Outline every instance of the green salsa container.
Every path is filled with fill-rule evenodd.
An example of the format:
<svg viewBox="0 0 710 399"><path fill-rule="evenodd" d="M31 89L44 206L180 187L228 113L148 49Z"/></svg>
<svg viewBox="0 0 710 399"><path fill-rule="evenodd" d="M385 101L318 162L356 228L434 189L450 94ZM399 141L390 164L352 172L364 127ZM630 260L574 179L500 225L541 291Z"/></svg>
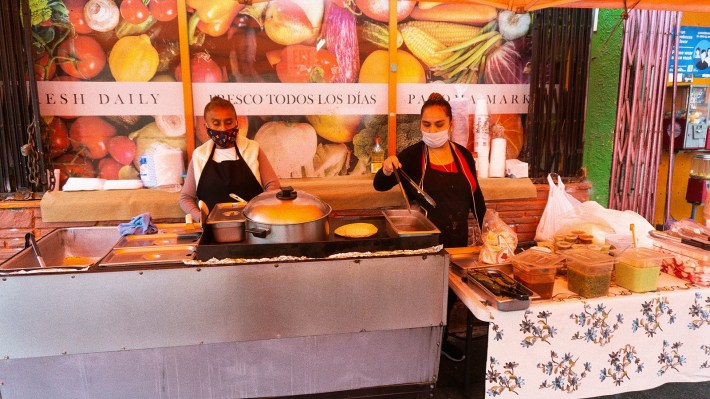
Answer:
<svg viewBox="0 0 710 399"><path fill-rule="evenodd" d="M665 259L673 257L647 248L629 248L617 255L617 262L615 268L615 278L616 284L633 292L647 292L656 290L662 262Z"/></svg>
<svg viewBox="0 0 710 399"><path fill-rule="evenodd" d="M567 261L567 272L568 286L569 290L582 296L589 298L604 296L608 294L612 271L615 263L615 258L606 254L586 248L580 248L560 252Z"/></svg>

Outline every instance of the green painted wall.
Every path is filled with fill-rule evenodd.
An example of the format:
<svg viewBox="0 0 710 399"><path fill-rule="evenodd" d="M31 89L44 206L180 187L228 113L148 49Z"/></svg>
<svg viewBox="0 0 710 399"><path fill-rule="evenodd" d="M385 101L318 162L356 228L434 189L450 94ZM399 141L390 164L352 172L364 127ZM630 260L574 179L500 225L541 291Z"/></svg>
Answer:
<svg viewBox="0 0 710 399"><path fill-rule="evenodd" d="M623 26L620 22L621 9L600 9L598 18L597 31L593 32L590 59L585 130L585 141L583 163L587 170L589 180L592 184L590 199L599 203L603 206L608 206L610 177L619 80Z"/></svg>

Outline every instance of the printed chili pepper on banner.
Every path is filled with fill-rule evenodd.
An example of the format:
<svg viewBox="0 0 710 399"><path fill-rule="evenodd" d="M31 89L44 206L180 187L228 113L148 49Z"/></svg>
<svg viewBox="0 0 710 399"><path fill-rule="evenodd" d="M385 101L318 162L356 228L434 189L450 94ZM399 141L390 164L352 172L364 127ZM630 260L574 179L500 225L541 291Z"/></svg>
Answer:
<svg viewBox="0 0 710 399"><path fill-rule="evenodd" d="M187 6L193 8L195 11L189 22L189 40L192 45L197 41L195 35L195 28L208 35L215 37L220 36L226 33L237 14L245 6L234 0L186 0Z"/></svg>

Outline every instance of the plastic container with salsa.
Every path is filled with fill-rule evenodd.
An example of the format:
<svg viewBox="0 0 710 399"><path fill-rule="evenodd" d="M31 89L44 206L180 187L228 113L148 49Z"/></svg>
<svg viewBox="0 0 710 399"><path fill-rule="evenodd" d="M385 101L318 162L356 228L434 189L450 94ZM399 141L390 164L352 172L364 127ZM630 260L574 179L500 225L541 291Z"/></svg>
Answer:
<svg viewBox="0 0 710 399"><path fill-rule="evenodd" d="M658 279L663 259L670 259L674 256L665 254L646 248L629 248L617 254L617 262L615 268L615 282L620 286L634 292L641 292L654 291L657 289Z"/></svg>
<svg viewBox="0 0 710 399"><path fill-rule="evenodd" d="M611 273L616 259L606 254L586 248L579 249L573 249L561 252L567 262L567 270L568 286L569 290L582 296L589 298L604 296L608 294L611 277Z"/></svg>
<svg viewBox="0 0 710 399"><path fill-rule="evenodd" d="M514 270L514 278L530 289L535 292L543 299L548 299L552 297L557 267L561 265L563 259L561 256L536 250L527 250L516 255L511 258Z"/></svg>

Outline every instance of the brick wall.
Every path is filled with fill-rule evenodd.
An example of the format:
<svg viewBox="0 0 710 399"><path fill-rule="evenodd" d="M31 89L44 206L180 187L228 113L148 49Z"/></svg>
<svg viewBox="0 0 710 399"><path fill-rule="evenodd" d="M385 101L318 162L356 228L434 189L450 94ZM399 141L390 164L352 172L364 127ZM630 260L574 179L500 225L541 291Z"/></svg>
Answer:
<svg viewBox="0 0 710 399"><path fill-rule="evenodd" d="M64 227L85 227L97 225L110 226L115 226L124 221L63 223L46 223L42 221L39 200L17 201L0 202L0 262L12 256L24 247L24 235L28 232L33 232L38 239L54 229ZM534 240L535 231L547 201L549 185L540 183L537 187L537 199L488 201L487 207L498 211L502 219L511 226L517 232L520 243ZM586 183L566 184L567 192L581 201L588 201L590 185ZM172 220L156 220L156 222L179 222L183 220L170 219Z"/></svg>

